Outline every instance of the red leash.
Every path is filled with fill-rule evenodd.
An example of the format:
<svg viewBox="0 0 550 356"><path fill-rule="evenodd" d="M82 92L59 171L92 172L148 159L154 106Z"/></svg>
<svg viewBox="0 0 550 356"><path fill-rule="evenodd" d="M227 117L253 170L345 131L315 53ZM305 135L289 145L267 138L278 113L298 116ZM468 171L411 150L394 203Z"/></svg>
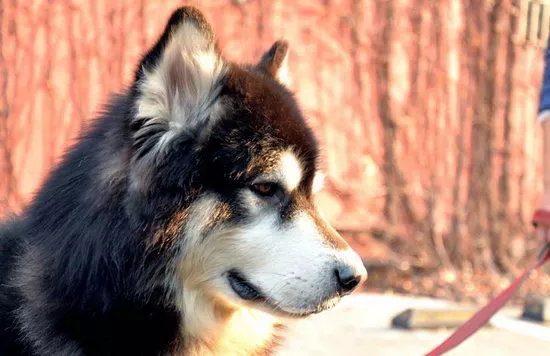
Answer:
<svg viewBox="0 0 550 356"><path fill-rule="evenodd" d="M425 356L434 356L441 355L446 352L459 345L487 323L491 318L512 296L532 271L544 265L550 258L550 249L548 244L541 251L539 258L507 288L480 310L461 326L442 343Z"/></svg>

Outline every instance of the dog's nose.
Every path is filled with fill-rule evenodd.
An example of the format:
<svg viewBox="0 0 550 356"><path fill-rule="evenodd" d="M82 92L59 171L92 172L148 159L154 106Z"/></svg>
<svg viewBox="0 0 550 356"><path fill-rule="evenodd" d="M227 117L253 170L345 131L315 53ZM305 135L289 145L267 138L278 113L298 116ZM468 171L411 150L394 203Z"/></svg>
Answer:
<svg viewBox="0 0 550 356"><path fill-rule="evenodd" d="M347 294L352 292L359 284L367 272L363 269L361 270L357 270L345 264L340 264L336 270L336 274L340 293Z"/></svg>

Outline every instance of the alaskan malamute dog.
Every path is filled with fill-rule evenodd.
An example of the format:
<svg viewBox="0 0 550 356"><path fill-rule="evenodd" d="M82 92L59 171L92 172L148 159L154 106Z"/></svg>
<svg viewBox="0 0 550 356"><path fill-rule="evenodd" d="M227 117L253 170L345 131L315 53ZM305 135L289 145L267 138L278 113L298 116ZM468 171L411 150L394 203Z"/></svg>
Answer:
<svg viewBox="0 0 550 356"><path fill-rule="evenodd" d="M211 28L198 10L187 6L174 12L159 40L141 60L130 88L111 102L103 115L67 154L22 215L4 226L0 234L0 355L253 355L271 351L274 334L280 321L288 317L302 317L325 310L354 289L367 275L360 258L318 213L313 201L318 155L317 144L285 82L288 45L282 41L276 42L255 65L240 66L223 59L215 43Z"/></svg>

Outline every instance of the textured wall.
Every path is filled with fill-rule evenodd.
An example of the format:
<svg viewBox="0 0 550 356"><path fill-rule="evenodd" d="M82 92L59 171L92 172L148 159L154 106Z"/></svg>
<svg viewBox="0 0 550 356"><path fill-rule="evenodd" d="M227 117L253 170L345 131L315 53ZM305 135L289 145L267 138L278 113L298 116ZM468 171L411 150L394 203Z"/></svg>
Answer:
<svg viewBox="0 0 550 356"><path fill-rule="evenodd" d="M184 2L199 5L213 24L224 53L233 60L254 61L275 40L282 37L290 40L293 88L324 146L324 162L328 180L320 201L330 220L367 256L372 236L421 263L465 265L471 262L474 267L495 267L505 271L525 254L527 223L540 194L540 135L535 120L542 65L541 50L513 41L515 14L512 1L446 0L236 1L216 0ZM157 36L171 11L183 2L151 0L127 1L32 1L0 0L0 213L20 209L82 127L99 111L108 94L120 90L129 80L139 55Z"/></svg>

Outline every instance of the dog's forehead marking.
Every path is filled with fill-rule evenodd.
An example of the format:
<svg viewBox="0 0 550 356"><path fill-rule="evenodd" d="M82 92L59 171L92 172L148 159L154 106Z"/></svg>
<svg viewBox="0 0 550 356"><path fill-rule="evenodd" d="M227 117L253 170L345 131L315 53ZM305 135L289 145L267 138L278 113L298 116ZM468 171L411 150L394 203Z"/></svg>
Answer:
<svg viewBox="0 0 550 356"><path fill-rule="evenodd" d="M302 165L300 161L296 155L291 151L286 151L281 154L280 159L279 167L281 176L286 189L289 191L291 191L297 188L302 178L303 172Z"/></svg>

